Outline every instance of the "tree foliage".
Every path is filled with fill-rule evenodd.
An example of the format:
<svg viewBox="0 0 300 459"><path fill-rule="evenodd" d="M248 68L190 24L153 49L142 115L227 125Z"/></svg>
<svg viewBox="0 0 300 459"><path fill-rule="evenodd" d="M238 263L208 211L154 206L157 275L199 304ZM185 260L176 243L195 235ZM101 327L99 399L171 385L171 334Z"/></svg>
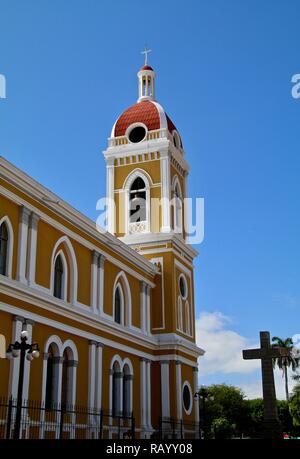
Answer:
<svg viewBox="0 0 300 459"><path fill-rule="evenodd" d="M247 400L243 392L238 388L224 384L207 386L206 390L209 395L205 403L205 425L206 437L211 438L221 438L244 437L259 438L262 432L264 415L264 405L262 399L257 399ZM288 433L295 434L295 428L293 424L292 416L300 420L300 388L297 399L293 396L290 403L294 400L292 409L286 400L278 400L278 412L282 427L284 432ZM203 412L203 400L200 400L200 408Z"/></svg>
<svg viewBox="0 0 300 459"><path fill-rule="evenodd" d="M289 410L293 421L293 425L299 428L300 426L300 384L298 384L294 387L293 391L292 396L289 402Z"/></svg>

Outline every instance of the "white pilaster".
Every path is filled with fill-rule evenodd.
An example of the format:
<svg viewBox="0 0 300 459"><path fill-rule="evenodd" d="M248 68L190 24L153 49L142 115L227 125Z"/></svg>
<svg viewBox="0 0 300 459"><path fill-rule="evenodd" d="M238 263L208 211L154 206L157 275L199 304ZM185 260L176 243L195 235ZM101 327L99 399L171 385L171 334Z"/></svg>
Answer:
<svg viewBox="0 0 300 459"><path fill-rule="evenodd" d="M35 214L32 212L30 217L29 230L29 245L28 252L29 256L28 263L28 275L27 273L28 284L31 286L35 284L36 262L37 239L37 235L39 216Z"/></svg>
<svg viewBox="0 0 300 459"><path fill-rule="evenodd" d="M151 308L150 297L151 287L148 285L147 284L146 291L146 315L147 333L149 335L151 335L151 321L150 306Z"/></svg>
<svg viewBox="0 0 300 459"><path fill-rule="evenodd" d="M99 411L101 410L102 406L102 378L103 374L102 369L102 364L103 344L101 343L97 343L96 352L96 379L95 383L96 387L95 390L95 408Z"/></svg>
<svg viewBox="0 0 300 459"><path fill-rule="evenodd" d="M96 357L96 347L97 343L94 341L90 341L89 344L89 375L88 396L88 406L93 409L95 405L95 375L96 367L95 369Z"/></svg>
<svg viewBox="0 0 300 459"><path fill-rule="evenodd" d="M181 363L180 361L176 361L176 384L177 404L177 419L180 420L182 419L182 382L181 367Z"/></svg>
<svg viewBox="0 0 300 459"><path fill-rule="evenodd" d="M19 212L19 227L18 250L17 274L17 279L21 282L26 283L26 267L27 249L28 231L28 227L30 211L22 205Z"/></svg>
<svg viewBox="0 0 300 459"><path fill-rule="evenodd" d="M171 192L170 177L170 163L169 154L167 150L161 152L160 166L161 176L161 183L162 191L161 189L162 203L162 223L161 232L171 232L171 217L170 210L171 212L170 205Z"/></svg>
<svg viewBox="0 0 300 459"><path fill-rule="evenodd" d="M147 405L146 396L146 389L147 391L146 382L146 359L141 357L140 362L140 393L141 397L140 401L141 413L141 428L145 428L147 423L146 418Z"/></svg>
<svg viewBox="0 0 300 459"><path fill-rule="evenodd" d="M30 372L30 367L31 363L25 357L24 368L24 373L23 394L23 399L28 400L29 392ZM28 343L32 343L32 330L34 323L31 319L26 319L24 329L27 330L28 334Z"/></svg>
<svg viewBox="0 0 300 459"><path fill-rule="evenodd" d="M147 420L146 418L147 427L151 430L152 430L151 413L151 361L149 360L147 360L146 365L146 369L147 389Z"/></svg>
<svg viewBox="0 0 300 459"><path fill-rule="evenodd" d="M183 207L184 223L184 227L183 227L185 239L186 239L186 233L188 233L189 232L188 223L189 222L188 207L185 203L184 199L183 201ZM185 171L184 174L184 194L183 199L188 198L188 171Z"/></svg>
<svg viewBox="0 0 300 459"><path fill-rule="evenodd" d="M10 362L9 388L8 392L13 398L17 398L18 389L19 367L20 362L20 358L13 358ZM12 334L12 343L15 343L16 341L20 341L20 337L23 327L24 318L16 315L13 319Z"/></svg>
<svg viewBox="0 0 300 459"><path fill-rule="evenodd" d="M98 262L99 254L95 251L92 252L91 271L91 286L90 297L91 307L94 313L95 312L97 311L97 294L98 278L97 274L98 270Z"/></svg>
<svg viewBox="0 0 300 459"><path fill-rule="evenodd" d="M98 311L101 317L102 314L103 316L104 304L104 276L105 270L104 272L105 256L101 254L100 255L98 261Z"/></svg>
<svg viewBox="0 0 300 459"><path fill-rule="evenodd" d="M142 332L146 334L147 330L147 310L146 312L147 307L147 303L146 294L147 284L143 281L141 281L140 284L140 303L141 327Z"/></svg>
<svg viewBox="0 0 300 459"><path fill-rule="evenodd" d="M112 234L114 234L115 230L115 216L114 193L114 158L108 158L107 161L106 172L107 170L107 191L106 195L108 200L107 213L107 230Z"/></svg>
<svg viewBox="0 0 300 459"><path fill-rule="evenodd" d="M53 358L54 366L55 379L54 382L54 389L55 387L56 391L54 394L54 400L59 404L61 404L62 386L63 365L63 356L56 356Z"/></svg>
<svg viewBox="0 0 300 459"><path fill-rule="evenodd" d="M162 417L170 417L170 396L169 383L170 385L169 378L169 362L170 361L166 360L164 361L160 361L161 369L161 401L162 413Z"/></svg>
<svg viewBox="0 0 300 459"><path fill-rule="evenodd" d="M198 367L194 367L193 369L194 381L194 393L195 395L198 391ZM198 397L194 404L195 412L195 422L198 423L199 423L200 419L199 418L199 400Z"/></svg>

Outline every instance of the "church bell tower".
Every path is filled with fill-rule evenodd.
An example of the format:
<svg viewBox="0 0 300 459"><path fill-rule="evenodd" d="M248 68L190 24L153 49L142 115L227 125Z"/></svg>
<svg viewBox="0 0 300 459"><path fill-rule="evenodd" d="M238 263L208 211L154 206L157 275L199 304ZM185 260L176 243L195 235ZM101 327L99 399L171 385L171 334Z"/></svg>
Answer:
<svg viewBox="0 0 300 459"><path fill-rule="evenodd" d="M187 216L184 201L187 196L187 184L189 169L180 134L162 106L157 101L155 83L156 74L146 59L145 64L138 72L138 98L136 103L124 111L118 118L113 126L107 148L104 152L107 168L107 195L109 199L108 214L108 231L160 267L161 275L156 288L152 291L151 330L153 334L161 334L162 341L168 336L175 340L179 338L195 343L195 329L193 269L193 259L198 253L186 243L186 224Z"/></svg>
<svg viewBox="0 0 300 459"><path fill-rule="evenodd" d="M187 210L184 201L187 196L187 184L189 169L180 134L162 106L157 102L155 83L156 74L147 61L147 49L146 54L145 64L138 72L138 98L136 103L124 111L118 118L113 126L104 155L107 167L108 231L159 267L159 271L150 295L150 323L149 332L158 341L161 382L161 416L182 418L184 414L188 419L192 412L183 401L189 399L191 408L193 401L193 390L197 390L197 358L204 353L195 343L195 317L193 260L197 253L186 241L186 232ZM176 404L168 403L175 387L173 397L177 400ZM195 406L192 416L197 420L198 412ZM144 292L141 284L141 299Z"/></svg>

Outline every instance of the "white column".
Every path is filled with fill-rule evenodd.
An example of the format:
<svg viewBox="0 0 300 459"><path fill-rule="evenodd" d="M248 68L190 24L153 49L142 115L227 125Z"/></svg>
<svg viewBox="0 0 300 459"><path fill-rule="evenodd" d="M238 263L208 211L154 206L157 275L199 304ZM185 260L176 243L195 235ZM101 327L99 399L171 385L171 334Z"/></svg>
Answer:
<svg viewBox="0 0 300 459"><path fill-rule="evenodd" d="M99 411L101 410L102 406L102 359L103 349L104 345L101 343L97 343L96 352L96 379L95 383L96 387L95 390L95 408Z"/></svg>
<svg viewBox="0 0 300 459"><path fill-rule="evenodd" d="M190 232L189 231L188 224L188 206L186 205L184 199L183 201L183 209L184 227L183 227L185 239L186 237L186 233ZM184 174L184 194L183 198L188 198L188 171L185 171Z"/></svg>
<svg viewBox="0 0 300 459"><path fill-rule="evenodd" d="M162 360L161 362L160 360L161 370L161 401L162 413L162 417L170 417L170 407L169 378L169 361L167 360Z"/></svg>
<svg viewBox="0 0 300 459"><path fill-rule="evenodd" d="M146 322L147 320L146 307L146 294L147 284L143 281L141 281L140 284L140 306L141 324L141 328L142 332L146 334L147 330L147 326Z"/></svg>
<svg viewBox="0 0 300 459"><path fill-rule="evenodd" d="M20 358L13 358L10 362L9 388L8 392L13 398L17 398L19 370ZM13 320L12 335L12 343L15 343L15 341L20 341L20 337L23 327L24 318L19 316L14 316Z"/></svg>
<svg viewBox="0 0 300 459"><path fill-rule="evenodd" d="M141 428L145 428L146 426L146 412L147 408L146 399L147 394L146 393L146 359L141 357L140 362L140 397L141 417Z"/></svg>
<svg viewBox="0 0 300 459"><path fill-rule="evenodd" d="M101 317L102 314L103 316L104 304L104 272L105 256L101 253L98 260L98 311Z"/></svg>
<svg viewBox="0 0 300 459"><path fill-rule="evenodd" d="M28 400L29 392L30 371L30 367L31 363L25 357L24 368L24 377L23 392L23 396L22 394L23 399ZM32 330L34 323L31 319L26 319L24 329L26 329L28 333L28 343L32 343Z"/></svg>
<svg viewBox="0 0 300 459"><path fill-rule="evenodd" d="M123 410L123 375L124 377L123 372L118 372L116 375L117 380L118 384L119 396L120 394L119 401L118 411L117 415L118 413L120 416Z"/></svg>
<svg viewBox="0 0 300 459"><path fill-rule="evenodd" d="M31 214L29 228L29 248L28 252L29 256L28 263L28 272L27 277L29 286L30 285L35 285L36 261L37 239L37 235L39 216L32 212Z"/></svg>
<svg viewBox="0 0 300 459"><path fill-rule="evenodd" d="M162 191L161 189L162 203L162 223L161 232L171 232L171 227L170 222L171 224L170 213L170 187L171 189L170 182L170 165L169 154L167 150L161 152L160 166L161 176L161 183Z"/></svg>
<svg viewBox="0 0 300 459"><path fill-rule="evenodd" d="M146 420L148 428L151 430L152 430L151 414L151 361L149 360L147 360L146 365L146 369L147 389L147 420Z"/></svg>
<svg viewBox="0 0 300 459"><path fill-rule="evenodd" d="M88 404L89 408L93 409L95 405L95 374L96 368L95 370L96 356L96 347L97 343L94 341L90 341L89 344L89 375L88 396Z"/></svg>
<svg viewBox="0 0 300 459"><path fill-rule="evenodd" d="M18 252L17 275L17 279L21 282L26 283L26 266L27 250L28 230L28 226L30 211L23 206L21 206L19 216L19 229L18 248Z"/></svg>
<svg viewBox="0 0 300 459"><path fill-rule="evenodd" d="M71 379L71 404L74 405L76 404L76 396L77 378L77 373L78 361L76 360L72 360L74 361L70 361L69 366L70 364L70 372L72 376Z"/></svg>
<svg viewBox="0 0 300 459"><path fill-rule="evenodd" d="M55 385L57 391L55 395L54 400L57 400L58 405L59 404L61 403L62 387L62 383L63 365L63 356L55 356L53 359L55 369L54 369L56 377L55 376L54 387Z"/></svg>
<svg viewBox="0 0 300 459"><path fill-rule="evenodd" d="M107 214L107 230L112 234L114 234L115 230L115 216L114 193L114 158L109 158L107 161L106 172L107 170L107 191L106 195L108 199Z"/></svg>
<svg viewBox="0 0 300 459"><path fill-rule="evenodd" d="M198 367L194 367L193 369L194 379L194 393L195 395L198 391ZM198 399L194 401L195 415L195 422L198 423L199 423L200 419L199 418L199 399L197 398Z"/></svg>
<svg viewBox="0 0 300 459"><path fill-rule="evenodd" d="M147 334L150 335L151 335L151 322L150 305L150 295L151 287L148 285L147 284L146 291L146 312Z"/></svg>
<svg viewBox="0 0 300 459"><path fill-rule="evenodd" d="M177 404L177 419L180 420L182 419L182 382L181 367L181 363L180 361L176 361L176 384Z"/></svg>
<svg viewBox="0 0 300 459"><path fill-rule="evenodd" d="M97 274L98 268L98 262L99 254L95 251L92 252L91 271L91 280L90 301L92 310L96 313L97 309L97 292L98 278Z"/></svg>

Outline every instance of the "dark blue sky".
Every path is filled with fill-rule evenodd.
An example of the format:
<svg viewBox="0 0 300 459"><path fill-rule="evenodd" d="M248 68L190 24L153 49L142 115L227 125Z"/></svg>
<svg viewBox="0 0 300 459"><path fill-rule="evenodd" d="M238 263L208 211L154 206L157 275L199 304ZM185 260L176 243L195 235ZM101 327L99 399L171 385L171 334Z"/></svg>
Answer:
<svg viewBox="0 0 300 459"><path fill-rule="evenodd" d="M195 266L197 311L220 312L232 319L231 328L248 339L257 339L259 330L265 329L284 337L300 332L299 312L300 308L300 224L299 207L300 138L299 134L300 100L291 98L291 76L300 71L299 35L300 3L296 1L240 1L236 0L138 1L0 0L0 73L5 75L7 82L7 100L0 100L0 153L91 218L96 218L96 200L105 194L105 164L101 153L117 116L137 99L137 84L136 73L143 61L140 52L146 42L151 48L150 61L157 73L156 95L180 131L191 168L189 187L191 196L205 197L205 240L198 248L200 254Z"/></svg>

